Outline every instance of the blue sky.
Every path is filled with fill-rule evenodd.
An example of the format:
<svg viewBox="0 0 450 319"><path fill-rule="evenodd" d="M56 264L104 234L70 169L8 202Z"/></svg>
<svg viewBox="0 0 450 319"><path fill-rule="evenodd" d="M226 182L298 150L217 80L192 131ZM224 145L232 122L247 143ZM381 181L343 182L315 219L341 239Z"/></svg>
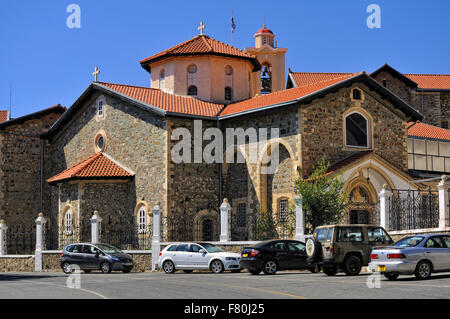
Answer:
<svg viewBox="0 0 450 319"><path fill-rule="evenodd" d="M263 24L266 16L267 26L274 31L279 47L287 47L286 66L295 71L324 72L355 72L364 70L370 72L387 63L405 73L450 73L450 0L421 1L405 0L364 0L270 1L265 0L253 1L211 1L89 0L45 0L39 1L9 0L1 3L0 17L0 109L9 109L10 82L13 81L12 117L18 117L59 103L69 107L93 81L92 73L96 65L101 69L99 81L149 86L149 74L140 67L140 60L193 37L198 34L197 28L201 20L206 25L205 34L227 43L231 42L230 24L232 10L237 26L234 37L234 46L243 49L254 44L253 35ZM366 25L367 14L366 9L371 2L381 6L381 29L369 29ZM66 7L73 2L81 7L81 29L69 29L66 25L67 16Z"/></svg>

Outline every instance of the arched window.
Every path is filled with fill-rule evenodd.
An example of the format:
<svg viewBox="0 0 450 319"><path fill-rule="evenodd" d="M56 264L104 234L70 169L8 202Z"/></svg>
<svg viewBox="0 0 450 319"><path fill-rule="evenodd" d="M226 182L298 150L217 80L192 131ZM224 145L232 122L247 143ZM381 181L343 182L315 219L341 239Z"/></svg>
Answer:
<svg viewBox="0 0 450 319"><path fill-rule="evenodd" d="M137 219L138 217L138 231L141 235L142 234L147 232L147 211L145 207L146 206L143 206L139 208Z"/></svg>
<svg viewBox="0 0 450 319"><path fill-rule="evenodd" d="M230 87L225 87L225 100L227 101L231 101L233 97L232 94L232 88Z"/></svg>
<svg viewBox="0 0 450 319"><path fill-rule="evenodd" d="M355 88L355 89L352 90L352 95L354 100L361 100L361 92L360 90Z"/></svg>
<svg viewBox="0 0 450 319"><path fill-rule="evenodd" d="M272 92L272 68L270 64L266 62L262 65L261 76L261 94L267 94Z"/></svg>
<svg viewBox="0 0 450 319"><path fill-rule="evenodd" d="M73 217L70 209L68 209L65 214L64 219L64 230L66 235L71 235L72 233L73 221Z"/></svg>
<svg viewBox="0 0 450 319"><path fill-rule="evenodd" d="M213 239L213 221L210 219L204 219L202 222L202 240L207 241L212 241Z"/></svg>
<svg viewBox="0 0 450 319"><path fill-rule="evenodd" d="M346 137L346 146L357 147L369 147L369 122L364 116L359 113L354 112L350 114L345 117Z"/></svg>
<svg viewBox="0 0 450 319"><path fill-rule="evenodd" d="M160 72L159 81L159 85L160 89L165 89L165 71L163 68Z"/></svg>
<svg viewBox="0 0 450 319"><path fill-rule="evenodd" d="M197 87L194 85L190 86L189 85L188 92L188 96L197 96Z"/></svg>

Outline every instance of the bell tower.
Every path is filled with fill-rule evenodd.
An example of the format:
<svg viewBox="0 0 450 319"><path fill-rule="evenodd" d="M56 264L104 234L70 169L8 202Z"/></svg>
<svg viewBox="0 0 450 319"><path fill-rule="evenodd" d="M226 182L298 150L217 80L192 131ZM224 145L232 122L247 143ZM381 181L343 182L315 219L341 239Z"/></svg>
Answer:
<svg viewBox="0 0 450 319"><path fill-rule="evenodd" d="M255 47L250 47L246 49L247 52L255 56L262 66L262 70L252 74L252 88L253 96L258 95L262 95L286 89L285 88L285 55L288 49L286 48L278 48L275 39L274 33L264 25L264 27L256 32L254 36L255 42Z"/></svg>

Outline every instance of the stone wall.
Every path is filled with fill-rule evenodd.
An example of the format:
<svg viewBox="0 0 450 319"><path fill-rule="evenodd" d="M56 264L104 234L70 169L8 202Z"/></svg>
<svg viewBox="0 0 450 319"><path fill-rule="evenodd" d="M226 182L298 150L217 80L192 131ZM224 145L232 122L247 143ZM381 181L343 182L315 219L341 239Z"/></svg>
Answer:
<svg viewBox="0 0 450 319"><path fill-rule="evenodd" d="M52 176L70 167L95 154L95 139L98 133L102 133L105 140L105 147L104 152L129 170L135 173L133 181L126 183L78 183L78 186L61 186L59 192L65 193L66 188L78 188L78 199L86 218L92 216L93 210L98 210L104 220L117 219L119 215L127 219L133 216L137 203L144 203L149 211L158 202L167 212L167 143L167 125L165 119L128 103L108 95L95 95L74 115L72 120L52 138ZM58 207L58 197L68 196L63 194L58 195L58 187L52 187L52 210L51 215L55 218L63 207ZM98 118L96 112L96 103L101 97L105 100L103 118Z"/></svg>
<svg viewBox="0 0 450 319"><path fill-rule="evenodd" d="M444 128L450 128L450 92L441 92L440 95L441 101L440 99L441 109L441 123L445 121L447 123L447 127L444 126Z"/></svg>
<svg viewBox="0 0 450 319"><path fill-rule="evenodd" d="M363 150L371 150L401 170L407 170L407 139L406 120L402 118L402 114L386 101L381 99L375 92L371 91L363 84L355 84L350 88L345 88L336 93L330 94L325 98L316 101L301 109L302 131L302 173L304 177L309 176L313 170L313 166L325 155L327 160L332 164L356 152ZM373 121L372 126L373 138L371 147L366 149L346 147L344 139L344 112L356 107L361 109L372 117ZM360 101L352 101L350 95L352 87L358 87L363 91L364 99Z"/></svg>
<svg viewBox="0 0 450 319"><path fill-rule="evenodd" d="M4 256L0 256L0 272L30 272L34 271L35 264L34 261L34 256L30 255L6 255Z"/></svg>

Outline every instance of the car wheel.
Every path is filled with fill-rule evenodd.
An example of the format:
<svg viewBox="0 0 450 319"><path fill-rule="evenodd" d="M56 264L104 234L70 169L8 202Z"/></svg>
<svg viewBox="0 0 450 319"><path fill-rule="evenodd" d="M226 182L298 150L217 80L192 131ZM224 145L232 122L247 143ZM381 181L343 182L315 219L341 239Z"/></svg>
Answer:
<svg viewBox="0 0 450 319"><path fill-rule="evenodd" d="M233 273L240 273L242 269L235 269L230 271Z"/></svg>
<svg viewBox="0 0 450 319"><path fill-rule="evenodd" d="M223 263L219 260L215 260L211 262L210 268L212 272L218 274L218 273L222 273L224 271L224 267Z"/></svg>
<svg viewBox="0 0 450 319"><path fill-rule="evenodd" d="M275 261L271 260L264 262L263 270L264 274L269 275L274 275L277 271L277 265Z"/></svg>
<svg viewBox="0 0 450 319"><path fill-rule="evenodd" d="M170 274L174 273L175 271L175 266L173 262L169 260L168 260L164 262L162 266L165 273Z"/></svg>
<svg viewBox="0 0 450 319"><path fill-rule="evenodd" d="M100 266L100 270L101 268L102 273L106 274L107 273L111 273L111 267L110 263L106 262L103 262Z"/></svg>
<svg viewBox="0 0 450 319"><path fill-rule="evenodd" d="M430 262L426 261L420 261L416 267L415 274L416 278L421 279L429 279L431 275L432 271L432 266Z"/></svg>
<svg viewBox="0 0 450 319"><path fill-rule="evenodd" d="M345 274L350 276L354 276L358 275L361 271L362 267L362 263L360 258L354 255L352 255L345 258L343 266Z"/></svg>
<svg viewBox="0 0 450 319"><path fill-rule="evenodd" d="M385 278L387 278L389 280L396 280L399 276L399 274L393 273L384 273Z"/></svg>
<svg viewBox="0 0 450 319"><path fill-rule="evenodd" d="M62 265L63 272L66 274L71 274L72 272L72 268L70 263L66 262L65 261Z"/></svg>
<svg viewBox="0 0 450 319"><path fill-rule="evenodd" d="M326 267L323 267L323 272L328 276L333 276L337 274L337 270L335 266L330 266Z"/></svg>
<svg viewBox="0 0 450 319"><path fill-rule="evenodd" d="M193 272L193 270L184 270L182 271L188 274Z"/></svg>
<svg viewBox="0 0 450 319"><path fill-rule="evenodd" d="M313 263L319 260L321 256L321 253L322 247L320 242L314 238L308 238L306 242L306 246L307 262L309 263Z"/></svg>
<svg viewBox="0 0 450 319"><path fill-rule="evenodd" d="M260 270L249 270L249 272L253 275L257 275L262 271Z"/></svg>
<svg viewBox="0 0 450 319"><path fill-rule="evenodd" d="M83 272L87 274L91 273L91 270L86 269L82 271L85 271Z"/></svg>

